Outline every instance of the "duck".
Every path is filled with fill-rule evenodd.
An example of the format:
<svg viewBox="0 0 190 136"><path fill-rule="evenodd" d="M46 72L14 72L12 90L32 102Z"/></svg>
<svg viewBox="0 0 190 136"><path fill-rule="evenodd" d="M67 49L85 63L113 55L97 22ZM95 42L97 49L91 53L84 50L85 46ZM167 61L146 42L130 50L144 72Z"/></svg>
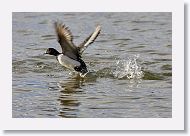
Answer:
<svg viewBox="0 0 190 136"><path fill-rule="evenodd" d="M89 72L85 63L82 59L82 54L90 44L92 44L96 39L100 33L101 29L101 25L97 25L93 33L90 34L82 43L77 46L74 44L73 40L73 36L69 28L64 24L60 22L56 22L54 23L55 31L57 36L57 40L61 47L62 51L61 53L56 50L57 49L52 48L48 48L45 53L46 54L56 56L57 61L63 66L66 68L76 72L79 73L80 76L83 77Z"/></svg>

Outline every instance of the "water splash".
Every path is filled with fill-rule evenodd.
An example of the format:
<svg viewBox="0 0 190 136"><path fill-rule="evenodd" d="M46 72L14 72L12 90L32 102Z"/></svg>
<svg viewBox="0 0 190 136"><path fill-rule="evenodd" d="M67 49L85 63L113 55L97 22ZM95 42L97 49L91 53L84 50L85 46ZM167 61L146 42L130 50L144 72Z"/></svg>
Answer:
<svg viewBox="0 0 190 136"><path fill-rule="evenodd" d="M139 55L134 55L136 56L129 57L125 60L118 60L116 63L116 68L113 72L114 77L119 78L119 79L122 78L127 77L129 79L141 79L144 75L143 71L142 71L140 66L137 62L137 60L139 57Z"/></svg>

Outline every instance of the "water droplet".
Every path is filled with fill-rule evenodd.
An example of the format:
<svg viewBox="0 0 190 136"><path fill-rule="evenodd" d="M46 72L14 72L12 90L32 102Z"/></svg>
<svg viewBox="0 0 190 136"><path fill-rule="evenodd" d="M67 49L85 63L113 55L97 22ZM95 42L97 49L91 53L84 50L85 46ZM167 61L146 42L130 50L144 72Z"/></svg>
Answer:
<svg viewBox="0 0 190 136"><path fill-rule="evenodd" d="M140 66L137 62L137 60L139 57L139 55L134 55L136 56L130 57L124 60L120 60L116 61L116 65L117 65L115 70L113 71L113 75L118 78L122 78L127 77L129 79L141 79L144 75L143 71L142 71Z"/></svg>

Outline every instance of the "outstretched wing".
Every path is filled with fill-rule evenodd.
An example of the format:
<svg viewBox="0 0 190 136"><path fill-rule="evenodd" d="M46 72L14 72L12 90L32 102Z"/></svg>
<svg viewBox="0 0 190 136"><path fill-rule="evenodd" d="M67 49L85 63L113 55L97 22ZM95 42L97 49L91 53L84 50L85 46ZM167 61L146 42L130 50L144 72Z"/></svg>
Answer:
<svg viewBox="0 0 190 136"><path fill-rule="evenodd" d="M73 38L72 34L69 29L69 28L64 25L64 24L57 22L55 22L55 28L58 40L58 41L60 44L62 49L62 53L66 55L71 58L76 60L79 56L80 57L77 47L73 44Z"/></svg>
<svg viewBox="0 0 190 136"><path fill-rule="evenodd" d="M92 43L93 43L100 33L101 29L100 25L98 25L95 30L90 36L85 39L85 41L78 46L80 54L82 54L87 47Z"/></svg>

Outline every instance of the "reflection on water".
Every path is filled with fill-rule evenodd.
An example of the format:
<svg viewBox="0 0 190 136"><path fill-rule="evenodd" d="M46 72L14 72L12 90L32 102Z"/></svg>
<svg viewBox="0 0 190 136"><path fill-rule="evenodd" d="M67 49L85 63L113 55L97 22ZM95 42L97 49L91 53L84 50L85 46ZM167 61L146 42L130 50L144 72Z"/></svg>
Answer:
<svg viewBox="0 0 190 136"><path fill-rule="evenodd" d="M64 117L77 117L77 114L76 114L78 110L77 111L79 104L80 106L80 102L77 99L77 98L72 95L76 93L80 93L83 91L79 92L81 91L76 91L76 89L81 88L81 87L83 83L83 79L79 76L73 79L67 79L70 81L63 81L58 83L59 88L60 92L60 95L58 101L60 101L60 103L61 107L59 116Z"/></svg>
<svg viewBox="0 0 190 136"><path fill-rule="evenodd" d="M77 89L81 87L84 81L84 79L78 75L77 77L72 79L68 79L67 82L62 82L58 83L59 88L61 92L65 92L64 91L69 94L75 92L76 90Z"/></svg>
<svg viewBox="0 0 190 136"><path fill-rule="evenodd" d="M155 118L159 117L166 118L172 117L172 27L171 23L172 17L171 13L102 13L13 13L13 52L12 56L13 88L12 106L14 118L94 118L110 118L114 117L119 118ZM71 72L60 65L57 61L55 57L43 55L46 49L50 47L57 48L60 52L60 47L57 41L53 25L53 20L62 20L71 30L74 35L74 43L78 45L92 32L97 24L101 25L102 29L101 33L96 42L89 46L83 55L83 60L85 61L90 72L83 78Z"/></svg>

